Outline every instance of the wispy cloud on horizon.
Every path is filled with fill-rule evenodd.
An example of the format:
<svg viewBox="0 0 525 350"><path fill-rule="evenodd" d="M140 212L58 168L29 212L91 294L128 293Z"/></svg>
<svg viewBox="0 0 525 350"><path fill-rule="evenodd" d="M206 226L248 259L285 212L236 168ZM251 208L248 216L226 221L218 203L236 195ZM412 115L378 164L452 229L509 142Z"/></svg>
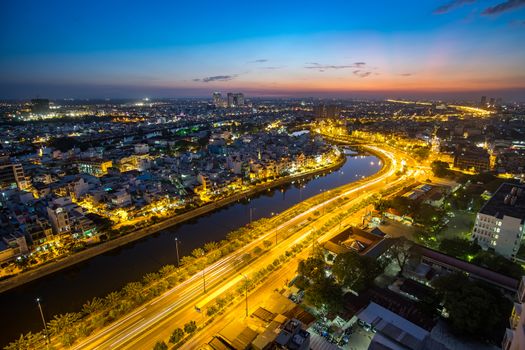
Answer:
<svg viewBox="0 0 525 350"><path fill-rule="evenodd" d="M482 13L482 15L497 15L501 13L513 10L520 7L525 6L525 0L509 0L502 2L494 6L486 8Z"/></svg>
<svg viewBox="0 0 525 350"><path fill-rule="evenodd" d="M234 79L239 75L219 75L215 76L212 76L208 77L200 78L193 79L194 82L202 82L206 83L218 81L229 81Z"/></svg>
<svg viewBox="0 0 525 350"><path fill-rule="evenodd" d="M477 1L475 0L453 0L436 8L433 12L435 14L444 14L449 12L452 10L465 4L469 4L474 3Z"/></svg>
<svg viewBox="0 0 525 350"><path fill-rule="evenodd" d="M303 68L310 69L316 69L322 72L326 70L333 70L359 68L363 68L367 65L366 64L365 62L355 62L351 64L345 65L341 65L323 64L316 62L308 62L306 66Z"/></svg>
<svg viewBox="0 0 525 350"><path fill-rule="evenodd" d="M268 59L257 59L255 60L247 62L249 63L265 63L269 61Z"/></svg>
<svg viewBox="0 0 525 350"><path fill-rule="evenodd" d="M358 70L354 70L352 73L357 76L361 78L365 78L371 75L373 73L369 71Z"/></svg>

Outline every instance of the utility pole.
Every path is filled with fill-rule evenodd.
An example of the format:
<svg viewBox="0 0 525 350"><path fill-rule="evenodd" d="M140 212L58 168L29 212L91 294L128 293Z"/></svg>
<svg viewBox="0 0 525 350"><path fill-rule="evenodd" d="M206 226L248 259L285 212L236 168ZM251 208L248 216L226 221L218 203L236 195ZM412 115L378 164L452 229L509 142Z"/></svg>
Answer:
<svg viewBox="0 0 525 350"><path fill-rule="evenodd" d="M316 255L315 254L315 230L312 229L312 233L311 231L312 237L312 256Z"/></svg>
<svg viewBox="0 0 525 350"><path fill-rule="evenodd" d="M249 220L250 224L251 224L253 220L253 210L257 208L250 207L249 210L249 216L250 222Z"/></svg>
<svg viewBox="0 0 525 350"><path fill-rule="evenodd" d="M179 241L177 237L175 239L176 251L177 263L177 267L180 267L179 255L178 244L179 246Z"/></svg>
<svg viewBox="0 0 525 350"><path fill-rule="evenodd" d="M205 269L202 270L203 282L203 288L205 294L206 292L206 286L205 273Z"/></svg>
<svg viewBox="0 0 525 350"><path fill-rule="evenodd" d="M203 290L205 294L206 292L206 287L205 272L205 266L202 271L203 283ZM203 255L201 256L204 256L204 252Z"/></svg>
<svg viewBox="0 0 525 350"><path fill-rule="evenodd" d="M44 327L45 336L46 340L46 344L48 344L48 346L50 342L48 333L47 328L47 326L42 308L40 302L40 298L38 298L36 299L40 312L40 313Z"/></svg>
<svg viewBox="0 0 525 350"><path fill-rule="evenodd" d="M248 293L247 295L248 289L247 291L248 285L248 279L246 275L241 273L240 274L245 280L245 314L247 318L248 316Z"/></svg>

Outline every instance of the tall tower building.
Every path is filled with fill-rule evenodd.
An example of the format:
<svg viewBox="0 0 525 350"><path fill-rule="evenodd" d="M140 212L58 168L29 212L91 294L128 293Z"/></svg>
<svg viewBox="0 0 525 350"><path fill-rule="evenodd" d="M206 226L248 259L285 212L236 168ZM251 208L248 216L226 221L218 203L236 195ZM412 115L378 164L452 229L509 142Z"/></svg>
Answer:
<svg viewBox="0 0 525 350"><path fill-rule="evenodd" d="M334 105L330 105L320 104L316 106L314 106L314 113L316 118L323 119L333 119L339 117L341 110L340 106Z"/></svg>
<svg viewBox="0 0 525 350"><path fill-rule="evenodd" d="M241 93L228 93L227 96L228 103L228 107L240 107L244 106L244 95Z"/></svg>
<svg viewBox="0 0 525 350"><path fill-rule="evenodd" d="M487 103L487 96L482 96L481 98L480 105L483 107L485 107Z"/></svg>
<svg viewBox="0 0 525 350"><path fill-rule="evenodd" d="M212 94L213 100L213 104L214 102L215 107L222 107L223 105L222 96L220 92L215 92Z"/></svg>
<svg viewBox="0 0 525 350"><path fill-rule="evenodd" d="M47 99L32 99L31 102L32 105L31 108L33 114L44 114L49 112L49 100Z"/></svg>

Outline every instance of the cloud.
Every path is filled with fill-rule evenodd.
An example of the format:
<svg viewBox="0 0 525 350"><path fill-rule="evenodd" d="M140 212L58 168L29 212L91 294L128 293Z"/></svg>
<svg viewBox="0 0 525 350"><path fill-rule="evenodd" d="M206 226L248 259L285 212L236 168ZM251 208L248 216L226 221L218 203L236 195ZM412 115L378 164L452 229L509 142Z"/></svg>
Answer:
<svg viewBox="0 0 525 350"><path fill-rule="evenodd" d="M400 76L407 77L412 76L412 73L403 73L399 74Z"/></svg>
<svg viewBox="0 0 525 350"><path fill-rule="evenodd" d="M355 75L361 78L363 78L367 77L373 73L369 71L358 70L354 70L353 73Z"/></svg>
<svg viewBox="0 0 525 350"><path fill-rule="evenodd" d="M236 75L219 75L215 76L205 77L201 79L199 78L193 79L193 81L198 82L203 82L205 83L217 81L228 81L232 80L238 76Z"/></svg>
<svg viewBox="0 0 525 350"><path fill-rule="evenodd" d="M267 66L265 67L261 67L261 69L274 70L281 69L285 67L283 66Z"/></svg>
<svg viewBox="0 0 525 350"><path fill-rule="evenodd" d="M502 2L494 6L486 8L482 13L484 15L495 15L508 11L521 7L521 6L525 6L525 0L509 0Z"/></svg>
<svg viewBox="0 0 525 350"><path fill-rule="evenodd" d="M453 0L449 2L436 8L433 12L435 14L444 14L449 12L452 10L465 4L470 4L476 2L476 0Z"/></svg>
<svg viewBox="0 0 525 350"><path fill-rule="evenodd" d="M255 59L257 60L249 61L249 63L264 63L270 61L267 59Z"/></svg>
<svg viewBox="0 0 525 350"><path fill-rule="evenodd" d="M360 69L365 67L366 63L364 62L355 62L351 64L347 65L330 65L322 64L315 62L310 62L303 68L310 69L316 69L320 71L320 72L324 72L326 70L334 70L345 69L358 68Z"/></svg>

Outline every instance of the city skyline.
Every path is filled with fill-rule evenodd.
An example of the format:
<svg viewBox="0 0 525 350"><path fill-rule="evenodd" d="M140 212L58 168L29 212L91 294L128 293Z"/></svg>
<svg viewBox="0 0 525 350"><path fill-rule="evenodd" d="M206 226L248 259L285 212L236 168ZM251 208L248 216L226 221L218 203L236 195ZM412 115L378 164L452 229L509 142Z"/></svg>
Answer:
<svg viewBox="0 0 525 350"><path fill-rule="evenodd" d="M525 1L515 0L476 1L472 0L447 1L353 4L335 1L323 3L323 8L306 2L301 5L271 2L263 7L248 3L231 3L159 4L114 2L110 4L99 2L73 6L60 1L44 5L34 2L7 2L3 6L0 69L0 98L28 98L37 96L55 98L190 97L210 96L211 91L242 91L251 96L385 97L458 98L478 100L482 94L510 100L525 100L525 48L519 45L525 38Z"/></svg>

